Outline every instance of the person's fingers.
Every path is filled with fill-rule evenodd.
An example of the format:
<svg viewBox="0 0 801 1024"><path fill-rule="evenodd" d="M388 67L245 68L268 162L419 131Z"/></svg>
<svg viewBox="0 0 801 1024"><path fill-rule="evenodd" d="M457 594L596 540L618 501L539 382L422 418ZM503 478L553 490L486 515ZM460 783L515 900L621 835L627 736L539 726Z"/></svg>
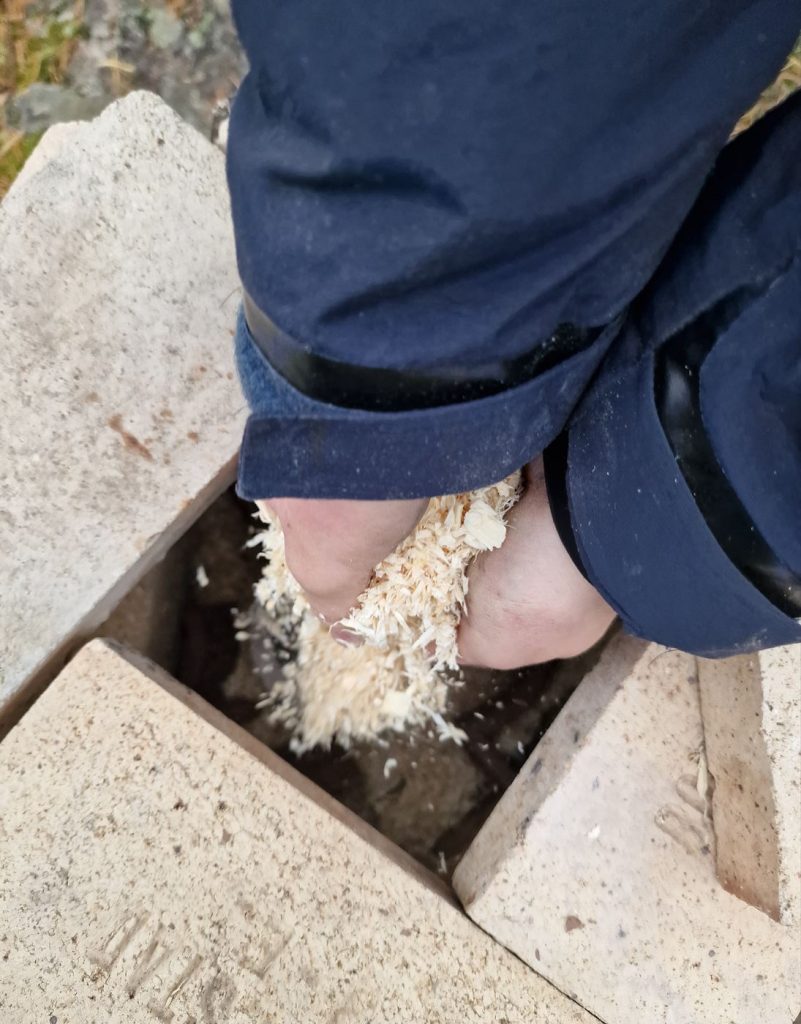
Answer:
<svg viewBox="0 0 801 1024"><path fill-rule="evenodd" d="M261 507L267 506L279 518L284 534L287 565L305 593L313 609L329 623L336 622L348 613L368 583L374 567L394 550L413 528L427 505L427 499L411 500L364 501L301 499L281 498L257 503Z"/></svg>
<svg viewBox="0 0 801 1024"><path fill-rule="evenodd" d="M561 542L550 512L540 460L528 466L528 487L509 517L507 538L501 547L479 557L471 568L466 612L460 625L458 639L460 658L464 663L499 669L511 669L530 664L577 655L599 640L614 619L614 613L577 569Z"/></svg>

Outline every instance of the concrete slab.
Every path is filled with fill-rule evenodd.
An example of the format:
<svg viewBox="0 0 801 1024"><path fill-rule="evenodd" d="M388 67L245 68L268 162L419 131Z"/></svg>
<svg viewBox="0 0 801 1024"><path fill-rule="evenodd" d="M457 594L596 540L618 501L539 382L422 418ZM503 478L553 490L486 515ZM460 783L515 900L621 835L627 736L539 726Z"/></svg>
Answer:
<svg viewBox="0 0 801 1024"><path fill-rule="evenodd" d="M231 482L245 409L235 378L230 342L238 290L222 153L151 94L135 93L111 106L95 122L59 127L49 132L0 207L0 420L3 424L0 469L0 719L42 681L77 638L88 635L215 495Z"/></svg>
<svg viewBox="0 0 801 1024"><path fill-rule="evenodd" d="M608 1024L631 1024L634 1020L675 1024L792 1024L801 1008L801 935L796 928L785 927L723 889L716 878L695 659L622 636L616 638L561 712L458 866L453 883L470 916L503 944Z"/></svg>
<svg viewBox="0 0 801 1024"><path fill-rule="evenodd" d="M11 1024L47 1022L137 1024L224 1024L371 1022L591 1024L592 1018L472 924L438 887L437 881L299 777L279 759L185 689L147 666L136 666L98 640L82 650L0 745L0 1019Z"/></svg>
<svg viewBox="0 0 801 1024"><path fill-rule="evenodd" d="M787 925L801 925L801 645L716 661L699 659L699 680L707 759L715 785L712 798L718 877L725 888Z"/></svg>

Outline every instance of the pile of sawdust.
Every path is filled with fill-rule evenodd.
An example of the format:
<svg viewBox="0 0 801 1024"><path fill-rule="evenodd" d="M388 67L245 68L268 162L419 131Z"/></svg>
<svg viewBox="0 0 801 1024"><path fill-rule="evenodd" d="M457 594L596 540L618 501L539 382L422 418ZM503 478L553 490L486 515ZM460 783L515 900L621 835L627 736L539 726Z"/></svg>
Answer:
<svg viewBox="0 0 801 1024"><path fill-rule="evenodd" d="M282 678L262 701L273 721L281 721L294 732L293 748L298 751L336 741L346 747L354 740L373 739L386 730L402 731L415 726L433 726L441 738L461 742L464 734L443 718L449 686L459 685L456 634L468 590L467 568L478 553L501 546L506 534L505 517L520 495L520 473L480 490L432 499L413 533L378 567L345 626L364 640L362 647L344 647L332 639L326 626L314 615L285 563L283 534L277 521L265 516L266 529L256 537L267 563L255 594L272 617L283 644L293 647L297 656L285 664Z"/></svg>

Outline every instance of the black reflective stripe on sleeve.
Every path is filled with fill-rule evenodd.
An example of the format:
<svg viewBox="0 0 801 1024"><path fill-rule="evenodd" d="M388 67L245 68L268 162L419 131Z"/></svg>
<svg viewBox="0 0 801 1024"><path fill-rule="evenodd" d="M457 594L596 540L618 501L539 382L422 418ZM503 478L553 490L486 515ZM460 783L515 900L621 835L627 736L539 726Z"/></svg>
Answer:
<svg viewBox="0 0 801 1024"><path fill-rule="evenodd" d="M566 359L585 350L597 339L603 328L580 328L570 324L559 325L551 336L541 340L527 352L517 357L463 365L437 366L431 369L405 370L364 366L336 360L314 353L283 332L245 294L243 303L247 325L255 343L275 370L297 390L313 400L346 408L375 412L400 412L426 409L485 398L525 383Z"/></svg>
<svg viewBox="0 0 801 1024"><path fill-rule="evenodd" d="M742 574L776 607L792 618L801 617L801 579L782 564L759 530L721 468L703 424L700 405L700 373L703 362L720 335L761 291L761 287L741 287L716 304L670 339L657 354L655 369L655 394L659 418L680 470L706 523L722 550Z"/></svg>
<svg viewBox="0 0 801 1024"><path fill-rule="evenodd" d="M570 516L567 489L567 479L569 434L566 429L543 451L543 465L546 488L551 514L560 539L576 567L584 577L588 578L580 556Z"/></svg>

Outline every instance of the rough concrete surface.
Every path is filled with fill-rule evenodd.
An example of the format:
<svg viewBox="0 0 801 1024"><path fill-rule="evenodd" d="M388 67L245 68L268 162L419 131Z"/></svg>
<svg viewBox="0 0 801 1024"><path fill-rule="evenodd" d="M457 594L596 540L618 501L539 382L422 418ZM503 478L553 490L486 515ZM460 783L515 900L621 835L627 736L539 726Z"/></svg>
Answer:
<svg viewBox="0 0 801 1024"><path fill-rule="evenodd" d="M32 679L46 671L54 656L96 625L216 493L230 482L245 411L234 376L230 339L237 302L237 281L222 154L153 95L137 92L109 108L93 123L60 127L51 142L50 132L0 207L0 414L4 427L0 469L0 716Z"/></svg>
<svg viewBox="0 0 801 1024"><path fill-rule="evenodd" d="M727 889L787 925L801 925L801 727L801 645L716 661L699 659L700 694L709 769L714 779L713 808L718 878Z"/></svg>
<svg viewBox="0 0 801 1024"><path fill-rule="evenodd" d="M763 722L762 726L771 767L779 844L780 915L782 922L801 932L801 645L760 652L759 658L762 670L764 701L762 710Z"/></svg>
<svg viewBox="0 0 801 1024"><path fill-rule="evenodd" d="M708 782L701 753L703 741L695 659L623 636L616 638L564 708L465 855L454 876L454 886L472 918L498 940L608 1024L765 1024L792 1024L801 1008L801 936L797 928L785 927L723 889L715 874L712 832L708 818Z"/></svg>
<svg viewBox="0 0 801 1024"><path fill-rule="evenodd" d="M478 929L427 878L381 848L381 837L366 838L324 806L327 798L297 789L297 773L186 690L164 677L156 681L102 641L86 646L0 745L0 1016L5 1024L113 1022L117 1024L323 1022L460 1024L464 1021L591 1024L590 1016Z"/></svg>

